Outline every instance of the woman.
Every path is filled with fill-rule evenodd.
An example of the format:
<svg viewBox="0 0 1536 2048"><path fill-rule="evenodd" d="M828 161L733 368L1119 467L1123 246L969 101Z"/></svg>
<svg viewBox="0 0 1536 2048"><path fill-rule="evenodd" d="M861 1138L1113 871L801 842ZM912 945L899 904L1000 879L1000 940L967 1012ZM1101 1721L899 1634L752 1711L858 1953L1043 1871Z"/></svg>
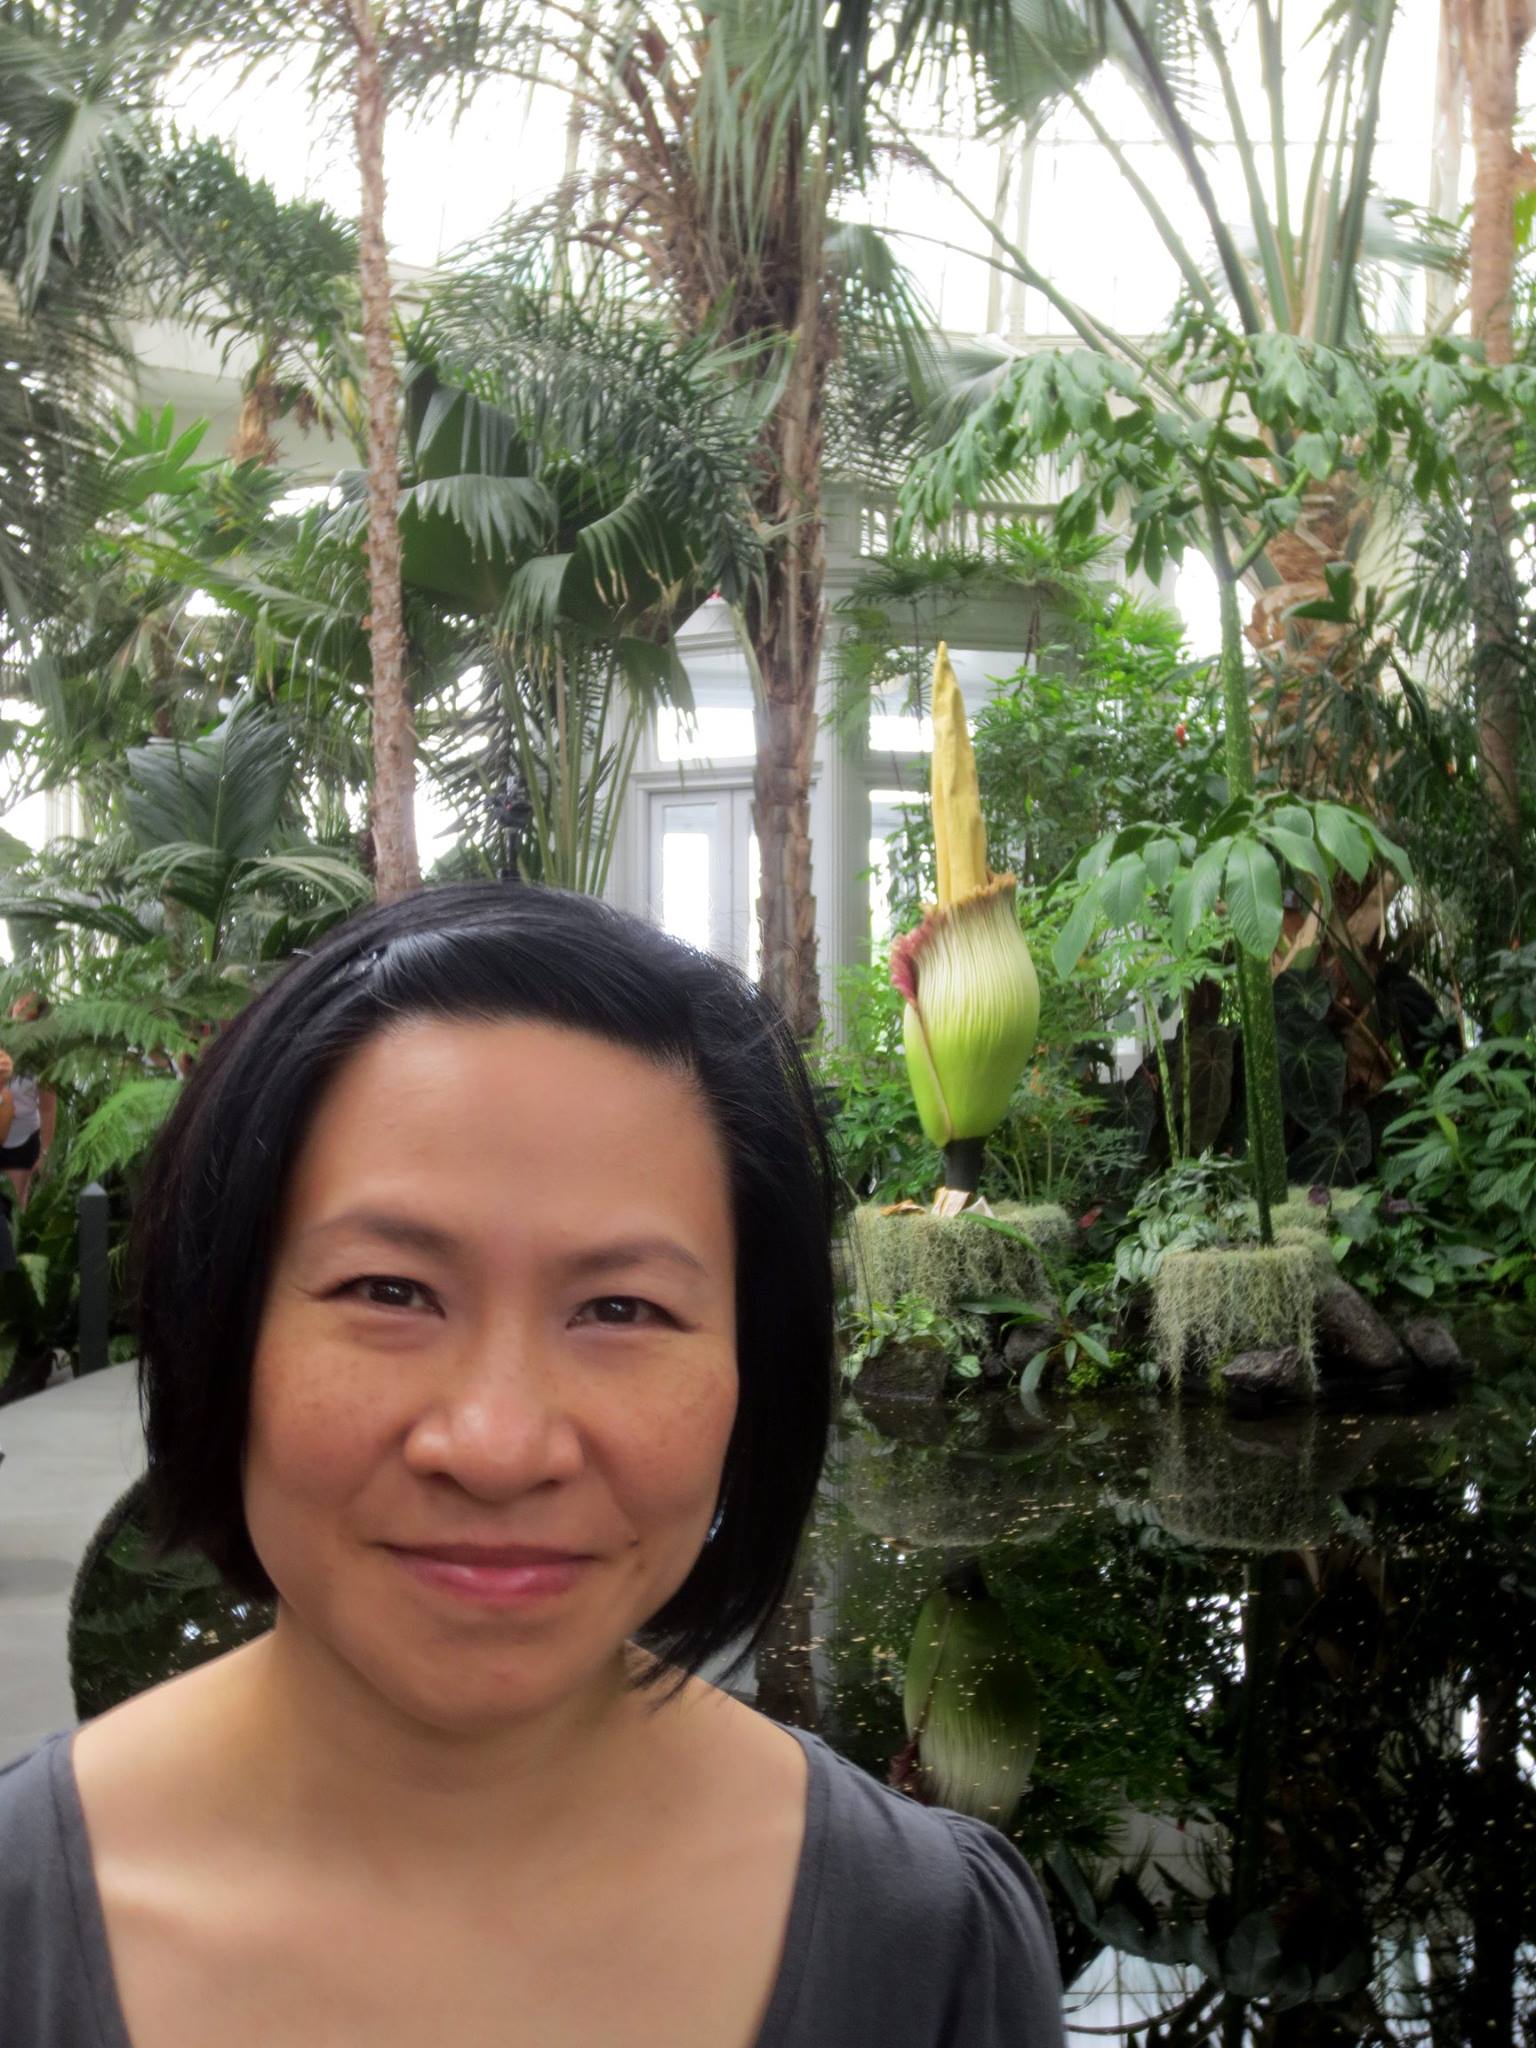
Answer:
<svg viewBox="0 0 1536 2048"><path fill-rule="evenodd" d="M272 1634L139 1697L0 1774L0 2040L58 2048L408 2048L930 2048L1061 2042L1056 1972L1039 1892L1008 1844L981 1824L915 1806L698 1678L698 1668L760 1631L781 1596L817 1479L831 1400L830 1174L802 1063L762 1001L730 971L586 898L475 886L425 893L359 918L257 999L196 1067L157 1154L141 1206L143 1378L152 1491L163 1540L203 1545L238 1585L279 1600Z"/></svg>
<svg viewBox="0 0 1536 2048"><path fill-rule="evenodd" d="M57 1102L54 1090L43 1087L33 1078L16 1074L11 1056L0 1051L0 1163L11 1183L18 1212L26 1206L31 1184L52 1145L56 1124ZM10 1006L9 1017L16 1022L33 1022L47 1014L49 1006L45 999L33 990L20 995Z"/></svg>

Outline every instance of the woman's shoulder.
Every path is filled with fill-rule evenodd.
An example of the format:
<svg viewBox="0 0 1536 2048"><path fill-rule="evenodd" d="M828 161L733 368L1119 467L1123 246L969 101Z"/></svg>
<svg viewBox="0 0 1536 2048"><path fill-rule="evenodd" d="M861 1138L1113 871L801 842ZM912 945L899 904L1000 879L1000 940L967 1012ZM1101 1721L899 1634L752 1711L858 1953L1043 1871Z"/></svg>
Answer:
<svg viewBox="0 0 1536 2048"><path fill-rule="evenodd" d="M809 1980L798 2006L802 2012L838 2008L856 1995L862 2009L846 2012L848 2031L839 2040L964 2040L968 2047L1052 2048L1062 2040L1060 1981L1049 1914L1034 1875L1012 1844L995 1827L944 1809L922 1805L878 1782L819 1738L802 1734L811 1772L807 1828L807 1926L800 1929ZM885 2011L886 2033L870 2023L871 1986Z"/></svg>
<svg viewBox="0 0 1536 2048"><path fill-rule="evenodd" d="M41 1854L56 1849L60 1835L56 1783L61 1750L67 1744L68 1736L59 1733L19 1757L0 1765L0 1899L8 1903L15 1888L15 1869L29 1849Z"/></svg>
<svg viewBox="0 0 1536 2048"><path fill-rule="evenodd" d="M92 1903L88 1848L82 1823L70 1801L68 1734L59 1734L0 1769L0 2041L47 2041L51 2048L68 2048L102 2039L98 2008L105 1951L88 1939Z"/></svg>

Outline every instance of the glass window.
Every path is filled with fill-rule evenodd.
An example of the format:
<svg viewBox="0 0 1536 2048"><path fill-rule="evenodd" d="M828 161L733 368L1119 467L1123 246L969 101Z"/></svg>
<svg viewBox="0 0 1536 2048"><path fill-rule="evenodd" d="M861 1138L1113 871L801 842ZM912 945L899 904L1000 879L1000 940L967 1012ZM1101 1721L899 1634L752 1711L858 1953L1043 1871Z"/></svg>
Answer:
<svg viewBox="0 0 1536 2048"><path fill-rule="evenodd" d="M659 920L664 930L701 950L709 950L712 940L717 831L717 806L713 803L685 804L667 803L660 805Z"/></svg>
<svg viewBox="0 0 1536 2048"><path fill-rule="evenodd" d="M666 708L658 712L656 740L658 759L665 764L755 757L755 736L753 710L749 701L746 705L700 704L692 715Z"/></svg>
<svg viewBox="0 0 1536 2048"><path fill-rule="evenodd" d="M921 713L915 708L911 687L904 682L891 683L871 697L867 745L873 753L918 754L932 750L932 722L927 710L930 694L929 680L925 674L921 684ZM999 684L1015 675L1025 659L1017 652L951 647L950 654L971 723Z"/></svg>
<svg viewBox="0 0 1536 2048"><path fill-rule="evenodd" d="M870 791L870 818L868 896L871 948L878 948L893 936L890 900L891 864L891 841L904 829L907 811L914 806L926 806L930 800L929 793L920 787L909 790L883 788Z"/></svg>

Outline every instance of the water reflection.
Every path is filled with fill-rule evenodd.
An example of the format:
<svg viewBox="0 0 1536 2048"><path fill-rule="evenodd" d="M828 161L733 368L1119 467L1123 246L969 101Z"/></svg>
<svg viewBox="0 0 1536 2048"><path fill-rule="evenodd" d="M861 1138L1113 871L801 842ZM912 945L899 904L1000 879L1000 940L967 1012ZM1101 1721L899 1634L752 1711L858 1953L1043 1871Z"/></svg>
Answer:
<svg viewBox="0 0 1536 2048"><path fill-rule="evenodd" d="M1513 2043L1536 2038L1536 1798L1532 1774L1536 1593L1531 1452L1536 1440L1536 1373L1523 1369L1435 1415L1321 1415L1234 1423L1216 1409L1138 1403L1034 1413L973 1401L946 1415L846 1412L814 1544L813 1672L823 1732L873 1772L1006 1825L1047 1878L1075 2025L1142 2043Z"/></svg>

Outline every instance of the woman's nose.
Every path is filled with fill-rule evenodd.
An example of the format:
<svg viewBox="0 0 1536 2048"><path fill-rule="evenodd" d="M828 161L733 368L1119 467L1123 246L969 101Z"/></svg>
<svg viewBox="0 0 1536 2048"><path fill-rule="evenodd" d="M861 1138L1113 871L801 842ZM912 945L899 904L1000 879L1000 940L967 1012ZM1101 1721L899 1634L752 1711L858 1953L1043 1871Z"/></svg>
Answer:
<svg viewBox="0 0 1536 2048"><path fill-rule="evenodd" d="M408 1434L405 1450L408 1465L421 1476L447 1476L470 1493L486 1501L509 1500L536 1489L570 1481L584 1465L583 1437L556 1361L540 1356L537 1342L525 1332L514 1335L502 1327L446 1368L445 1380Z"/></svg>

